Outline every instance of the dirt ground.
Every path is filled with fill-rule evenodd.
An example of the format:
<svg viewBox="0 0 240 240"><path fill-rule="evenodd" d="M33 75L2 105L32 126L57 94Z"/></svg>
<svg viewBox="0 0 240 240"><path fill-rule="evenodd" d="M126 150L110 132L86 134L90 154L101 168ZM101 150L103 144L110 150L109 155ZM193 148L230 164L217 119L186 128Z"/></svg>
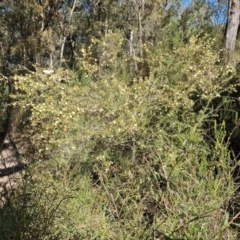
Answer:
<svg viewBox="0 0 240 240"><path fill-rule="evenodd" d="M5 139L1 150L0 153L0 206L4 204L6 201L6 196L15 188L16 188L17 184L21 179L23 174L21 174L24 169L26 165L26 163L20 162L19 150L16 147L16 146L7 139Z"/></svg>

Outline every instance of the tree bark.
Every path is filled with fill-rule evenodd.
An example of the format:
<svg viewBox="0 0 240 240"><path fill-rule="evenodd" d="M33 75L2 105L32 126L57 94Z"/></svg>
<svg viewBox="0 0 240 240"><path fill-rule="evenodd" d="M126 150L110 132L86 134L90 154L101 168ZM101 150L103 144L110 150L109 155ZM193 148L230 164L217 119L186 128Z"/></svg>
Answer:
<svg viewBox="0 0 240 240"><path fill-rule="evenodd" d="M142 60L143 58L143 30L142 21L144 13L145 7L145 0L142 0L139 6L138 15L138 23L139 39L139 55Z"/></svg>
<svg viewBox="0 0 240 240"><path fill-rule="evenodd" d="M63 37L62 44L61 43L60 58L60 65L62 64L64 52L67 36L69 34L69 30L71 22L73 15L76 5L76 0L74 0L73 4L72 5L68 21L66 25L64 26L62 26L62 32L65 33Z"/></svg>
<svg viewBox="0 0 240 240"><path fill-rule="evenodd" d="M240 10L240 0L229 0L228 5L228 17L226 29L225 38L225 47L228 54L234 53L237 36L239 24Z"/></svg>

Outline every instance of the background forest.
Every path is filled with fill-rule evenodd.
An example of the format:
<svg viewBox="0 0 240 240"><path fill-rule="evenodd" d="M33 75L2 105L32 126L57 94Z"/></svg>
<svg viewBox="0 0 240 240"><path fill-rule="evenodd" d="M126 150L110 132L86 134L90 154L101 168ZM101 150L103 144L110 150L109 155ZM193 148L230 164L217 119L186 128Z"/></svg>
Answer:
<svg viewBox="0 0 240 240"><path fill-rule="evenodd" d="M240 43L238 39L240 0L220 1L194 0L188 3L172 0L0 0L0 147L4 152L10 144L18 163L15 169L10 168L0 169L0 177L14 178L14 184L10 180L0 189L0 240L61 240L100 239L122 240L131 239L158 240L211 240L240 238L240 203L239 180L240 124L239 115Z"/></svg>

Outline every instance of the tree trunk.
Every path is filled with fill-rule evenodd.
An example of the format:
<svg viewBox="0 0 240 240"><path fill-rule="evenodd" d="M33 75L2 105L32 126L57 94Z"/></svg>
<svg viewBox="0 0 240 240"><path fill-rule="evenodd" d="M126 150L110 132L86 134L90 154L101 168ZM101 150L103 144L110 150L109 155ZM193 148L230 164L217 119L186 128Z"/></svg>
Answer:
<svg viewBox="0 0 240 240"><path fill-rule="evenodd" d="M138 14L138 23L139 39L139 55L142 60L143 58L143 33L142 20L144 13L145 4L145 0L142 0L139 7Z"/></svg>
<svg viewBox="0 0 240 240"><path fill-rule="evenodd" d="M225 45L227 53L229 54L233 53L235 49L235 45L237 37L238 29L239 25L240 9L240 0L229 0L228 7L228 17L226 29L225 38Z"/></svg>
<svg viewBox="0 0 240 240"><path fill-rule="evenodd" d="M60 65L62 65L63 58L65 45L67 37L65 35L62 40L60 54Z"/></svg>
<svg viewBox="0 0 240 240"><path fill-rule="evenodd" d="M71 23L73 15L76 5L76 0L74 0L73 4L72 5L68 21L66 25L62 24L62 30L64 37L63 35L62 45L61 43L60 58L60 65L62 64L64 52L66 41L67 37L69 33L69 30Z"/></svg>

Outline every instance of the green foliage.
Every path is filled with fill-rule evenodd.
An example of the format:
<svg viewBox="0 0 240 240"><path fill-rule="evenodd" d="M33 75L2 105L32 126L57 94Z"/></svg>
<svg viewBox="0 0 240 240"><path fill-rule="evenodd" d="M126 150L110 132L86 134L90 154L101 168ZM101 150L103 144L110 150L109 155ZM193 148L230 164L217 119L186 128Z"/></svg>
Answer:
<svg viewBox="0 0 240 240"><path fill-rule="evenodd" d="M7 105L9 102L9 92L8 81L6 77L0 75L0 133L1 133L6 131L5 126L7 119Z"/></svg>
<svg viewBox="0 0 240 240"><path fill-rule="evenodd" d="M26 76L15 76L15 88L17 93L12 95L13 105L25 109L32 109L26 131L36 151L34 157L38 162L34 174L37 187L29 190L31 201L38 201L39 210L45 219L52 210L44 211L43 204L48 209L59 209L61 216L54 214L42 239L86 239L151 239L167 237L175 239L220 239L227 233L234 239L237 233L231 228L231 221L228 211L228 203L236 191L232 174L230 153L224 141L226 135L224 122L216 123L212 129L214 133L211 146L206 139L206 132L203 127L205 123L214 119L215 113L212 108L212 104L220 95L233 92L236 86L229 84L234 72L231 67L219 65L219 55L211 49L215 42L207 38L199 40L195 37L190 39L189 44L183 45L171 52L164 48L160 42L158 46L146 46L146 50L150 69L150 76L146 79L133 79L125 81L115 75L114 61L109 61L109 74L97 75L96 65L90 61L81 59L82 75L97 76L99 81L80 82L79 75L69 71L60 69L54 74L49 76L38 73ZM33 197L42 189L49 190L39 201ZM16 203L19 207L19 196L15 195ZM198 111L193 111L197 103L200 107ZM57 198L51 198L56 192ZM59 206L63 198L65 203ZM26 213L32 212L31 207ZM45 195L50 202L45 201ZM41 220L37 218L36 224Z"/></svg>
<svg viewBox="0 0 240 240"><path fill-rule="evenodd" d="M6 203L0 210L0 240L11 239L71 240L78 239L212 239L237 239L238 230L238 191L235 176L237 161L229 151L231 141L239 141L238 94L236 88L239 81L233 68L222 64L221 51L223 28L212 22L215 6L211 6L204 0L195 0L186 8L178 1L141 0L115 1L110 0L66 1L16 1L2 0L0 6L1 66L6 77L0 77L0 133L5 131L6 122L19 141L30 146L26 156L31 162L24 178L14 187L5 193L0 192L0 199L7 199ZM49 65L56 68L53 75L45 75L40 67ZM15 69L18 63L25 65L23 69ZM225 6L225 2L220 1L219 6ZM31 68L34 72L29 72L26 68ZM237 61L237 54L232 60Z"/></svg>

